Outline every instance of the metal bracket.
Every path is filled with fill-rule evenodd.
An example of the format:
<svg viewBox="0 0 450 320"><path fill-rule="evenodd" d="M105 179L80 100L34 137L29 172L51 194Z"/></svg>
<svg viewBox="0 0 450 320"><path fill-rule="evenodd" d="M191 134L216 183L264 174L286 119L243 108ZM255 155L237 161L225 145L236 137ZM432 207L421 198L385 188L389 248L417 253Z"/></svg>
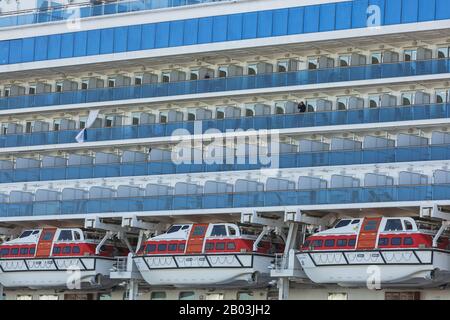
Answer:
<svg viewBox="0 0 450 320"><path fill-rule="evenodd" d="M446 221L450 221L450 212L445 212L436 204L431 204L433 205L425 206L421 206L420 209L420 217L423 218L434 219L438 219Z"/></svg>
<svg viewBox="0 0 450 320"><path fill-rule="evenodd" d="M141 220L139 220L136 216L133 216L129 217L123 217L121 226L125 228L127 227L130 228L134 228L148 230L159 230L164 228L165 227L163 224L159 223L155 223L145 222Z"/></svg>
<svg viewBox="0 0 450 320"><path fill-rule="evenodd" d="M326 226L330 225L332 221L336 218L334 214L329 214L325 216L320 218L309 216L305 214L300 210L302 209L297 208L295 212L290 211L286 211L285 214L284 218L284 222L288 223L297 223L313 225L320 226Z"/></svg>
<svg viewBox="0 0 450 320"><path fill-rule="evenodd" d="M286 226L285 225L283 220L280 216L280 219L276 219L265 217L263 217L262 212L259 213L255 210L254 210L250 212L242 212L241 215L241 223L248 224L257 224L265 226L269 226L273 228L281 229Z"/></svg>
<svg viewBox="0 0 450 320"><path fill-rule="evenodd" d="M109 224L101 222L99 217L94 217L96 218L86 218L85 221L85 225L84 227L89 229L99 229L109 231L119 232L124 230L125 229L121 226L113 224Z"/></svg>
<svg viewBox="0 0 450 320"><path fill-rule="evenodd" d="M436 234L433 238L433 242L432 245L433 247L437 247L438 245L438 241L439 239L446 229L450 227L450 221L443 221L441 226L437 233Z"/></svg>

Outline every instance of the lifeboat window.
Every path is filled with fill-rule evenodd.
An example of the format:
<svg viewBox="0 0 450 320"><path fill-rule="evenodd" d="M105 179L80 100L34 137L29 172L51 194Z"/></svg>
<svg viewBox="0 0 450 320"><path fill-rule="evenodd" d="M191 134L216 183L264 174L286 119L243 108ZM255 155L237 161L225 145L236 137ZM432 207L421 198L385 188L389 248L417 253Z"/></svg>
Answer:
<svg viewBox="0 0 450 320"><path fill-rule="evenodd" d="M413 238L409 237L407 237L403 239L403 244L406 245L413 245L414 243Z"/></svg>
<svg viewBox="0 0 450 320"><path fill-rule="evenodd" d="M205 245L205 250L209 251L214 249L214 243L210 242L207 242Z"/></svg>
<svg viewBox="0 0 450 320"><path fill-rule="evenodd" d="M310 240L306 240L304 244L302 245L305 247L309 247L309 246L311 242Z"/></svg>
<svg viewBox="0 0 450 320"><path fill-rule="evenodd" d="M233 242L228 242L227 245L227 250L235 250L236 248L236 244Z"/></svg>
<svg viewBox="0 0 450 320"><path fill-rule="evenodd" d="M184 225L181 229L181 230L185 230L189 228L189 225Z"/></svg>
<svg viewBox="0 0 450 320"><path fill-rule="evenodd" d="M347 245L347 240L345 239L341 239L337 240L337 246L340 247L346 247Z"/></svg>
<svg viewBox="0 0 450 320"><path fill-rule="evenodd" d="M236 234L236 229L232 227L229 226L228 229L229 236L235 236Z"/></svg>
<svg viewBox="0 0 450 320"><path fill-rule="evenodd" d="M76 231L73 232L74 238L74 239L78 241L79 240L81 240L81 236L80 232Z"/></svg>
<svg viewBox="0 0 450 320"><path fill-rule="evenodd" d="M180 231L181 226L179 225L175 225L171 227L170 227L168 231L166 232L167 234L177 232L179 229Z"/></svg>
<svg viewBox="0 0 450 320"><path fill-rule="evenodd" d="M404 220L405 230L413 230L413 226L411 222L406 220Z"/></svg>
<svg viewBox="0 0 450 320"><path fill-rule="evenodd" d="M33 233L32 232L31 230L26 230L28 231L25 231L21 234L19 238L24 238L29 236Z"/></svg>
<svg viewBox="0 0 450 320"><path fill-rule="evenodd" d="M341 228L346 226L350 224L351 222L351 220L342 220L338 222L335 226L335 228Z"/></svg>
<svg viewBox="0 0 450 320"><path fill-rule="evenodd" d="M211 236L227 236L226 229L225 225L217 225L215 226L214 226L211 232Z"/></svg>
<svg viewBox="0 0 450 320"><path fill-rule="evenodd" d="M381 246L385 246L389 245L389 239L387 238L380 238L378 242L378 245Z"/></svg>
<svg viewBox="0 0 450 320"><path fill-rule="evenodd" d="M72 249L72 253L77 254L81 253L80 252L80 247L78 246L74 246Z"/></svg>
<svg viewBox="0 0 450 320"><path fill-rule="evenodd" d="M54 233L51 231L44 233L44 235L42 239L45 241L48 241L53 239Z"/></svg>
<svg viewBox="0 0 450 320"><path fill-rule="evenodd" d="M322 247L323 243L323 240L314 240L312 244L313 247Z"/></svg>
<svg viewBox="0 0 450 320"><path fill-rule="evenodd" d="M3 248L5 249L1 249L0 254L1 256L5 256L8 255L10 250L7 248Z"/></svg>
<svg viewBox="0 0 450 320"><path fill-rule="evenodd" d="M401 245L401 238L397 237L396 238L392 238L391 241L391 245L392 245L396 246Z"/></svg>
<svg viewBox="0 0 450 320"><path fill-rule="evenodd" d="M159 244L158 247L158 251L166 251L167 249L167 244Z"/></svg>
<svg viewBox="0 0 450 320"><path fill-rule="evenodd" d="M168 247L168 251L177 251L177 244L169 244Z"/></svg>
<svg viewBox="0 0 450 320"><path fill-rule="evenodd" d="M34 255L35 253L35 248L30 248L29 253L30 255Z"/></svg>
<svg viewBox="0 0 450 320"><path fill-rule="evenodd" d="M376 230L378 223L379 222L375 220L371 220L369 221L368 221L364 228L364 231L372 231Z"/></svg>
<svg viewBox="0 0 450 320"><path fill-rule="evenodd" d="M185 244L179 244L178 246L178 250L184 252L185 250Z"/></svg>
<svg viewBox="0 0 450 320"><path fill-rule="evenodd" d="M152 252L154 252L156 249L156 245L154 244L148 244L146 247L146 251L147 253Z"/></svg>
<svg viewBox="0 0 450 320"><path fill-rule="evenodd" d="M39 230L36 230L32 232L32 235L38 234L39 232Z"/></svg>
<svg viewBox="0 0 450 320"><path fill-rule="evenodd" d="M354 247L356 244L356 239L350 239L348 242L348 246Z"/></svg>
<svg viewBox="0 0 450 320"><path fill-rule="evenodd" d="M386 231L403 231L403 227L401 221L401 219L388 219L386 223L385 230Z"/></svg>
<svg viewBox="0 0 450 320"><path fill-rule="evenodd" d="M73 240L72 233L72 231L70 230L61 230L58 239L58 241L69 241Z"/></svg>
<svg viewBox="0 0 450 320"><path fill-rule="evenodd" d="M224 250L225 248L225 243L223 242L217 242L215 245L215 249L218 250Z"/></svg>
<svg viewBox="0 0 450 320"><path fill-rule="evenodd" d="M63 254L69 254L71 251L71 247L69 246L65 246L62 251Z"/></svg>
<svg viewBox="0 0 450 320"><path fill-rule="evenodd" d="M203 236L206 230L206 227L204 226L196 226L193 232L193 236Z"/></svg>
<svg viewBox="0 0 450 320"><path fill-rule="evenodd" d="M17 248L12 248L11 251L11 255L17 255L19 251L19 249Z"/></svg>
<svg viewBox="0 0 450 320"><path fill-rule="evenodd" d="M59 247L54 247L53 250L53 254L60 254L61 250L61 248Z"/></svg>
<svg viewBox="0 0 450 320"><path fill-rule="evenodd" d="M23 255L28 255L29 249L27 248L21 248L20 250L20 254Z"/></svg>
<svg viewBox="0 0 450 320"><path fill-rule="evenodd" d="M360 220L358 219L354 220L350 223L353 225L353 224L357 224L360 223Z"/></svg>
<svg viewBox="0 0 450 320"><path fill-rule="evenodd" d="M335 240L333 239L328 239L330 240L325 240L325 247L334 247L335 245Z"/></svg>

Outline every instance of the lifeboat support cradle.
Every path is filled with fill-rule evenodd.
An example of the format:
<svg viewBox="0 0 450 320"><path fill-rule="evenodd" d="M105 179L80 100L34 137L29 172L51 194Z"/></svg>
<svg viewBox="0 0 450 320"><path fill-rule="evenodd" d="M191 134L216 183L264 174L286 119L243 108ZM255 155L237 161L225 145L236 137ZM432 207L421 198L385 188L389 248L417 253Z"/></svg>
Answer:
<svg viewBox="0 0 450 320"><path fill-rule="evenodd" d="M429 206L421 206L420 211L420 217L422 218L435 219L442 220L440 228L436 234L433 239L433 244L432 242L433 247L437 247L439 239L442 235L450 226L450 213L444 210L436 204Z"/></svg>

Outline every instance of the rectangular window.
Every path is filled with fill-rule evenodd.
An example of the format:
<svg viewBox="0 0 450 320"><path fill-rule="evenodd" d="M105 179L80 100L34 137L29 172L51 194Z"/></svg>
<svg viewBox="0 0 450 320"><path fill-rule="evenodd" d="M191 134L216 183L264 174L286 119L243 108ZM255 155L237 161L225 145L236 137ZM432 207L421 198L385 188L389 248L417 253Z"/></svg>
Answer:
<svg viewBox="0 0 450 320"><path fill-rule="evenodd" d="M402 245L401 244L402 242L400 237L394 237L396 238L392 238L391 241L391 245L396 246Z"/></svg>
<svg viewBox="0 0 450 320"><path fill-rule="evenodd" d="M151 300L165 300L167 296L166 297L166 292L161 291L159 292L152 292L151 295Z"/></svg>
<svg viewBox="0 0 450 320"><path fill-rule="evenodd" d="M158 251L166 251L167 249L167 245L165 244L159 244L158 247Z"/></svg>
<svg viewBox="0 0 450 320"><path fill-rule="evenodd" d="M329 240L325 240L325 247L334 247L335 245L335 240L331 239L327 239Z"/></svg>
<svg viewBox="0 0 450 320"><path fill-rule="evenodd" d="M408 62L409 61L413 61L417 60L417 50L405 50L404 53L404 61Z"/></svg>
<svg viewBox="0 0 450 320"><path fill-rule="evenodd" d="M345 239L341 239L337 240L337 246L340 247L346 247L347 245L347 240Z"/></svg>
<svg viewBox="0 0 450 320"><path fill-rule="evenodd" d="M224 250L225 248L225 243L223 242L217 242L215 245L215 249L218 250Z"/></svg>
<svg viewBox="0 0 450 320"><path fill-rule="evenodd" d="M236 248L236 244L233 242L228 242L227 245L227 250L235 250Z"/></svg>
<svg viewBox="0 0 450 320"><path fill-rule="evenodd" d="M449 47L440 47L442 48L438 48L438 59L442 59L449 58Z"/></svg>
<svg viewBox="0 0 450 320"><path fill-rule="evenodd" d="M186 291L188 292L180 292L179 295L179 300L194 300L195 298L195 292L191 291Z"/></svg>
<svg viewBox="0 0 450 320"><path fill-rule="evenodd" d="M378 242L378 245L381 246L385 246L389 245L389 239L387 238L380 238Z"/></svg>

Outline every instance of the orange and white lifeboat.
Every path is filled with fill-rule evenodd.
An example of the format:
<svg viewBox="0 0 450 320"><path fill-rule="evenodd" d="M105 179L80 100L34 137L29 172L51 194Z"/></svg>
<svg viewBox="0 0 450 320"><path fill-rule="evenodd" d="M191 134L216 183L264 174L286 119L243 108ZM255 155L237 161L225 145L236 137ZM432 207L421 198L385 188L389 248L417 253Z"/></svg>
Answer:
<svg viewBox="0 0 450 320"><path fill-rule="evenodd" d="M232 286L254 286L267 284L270 276L270 266L273 262L274 254L283 250L283 246L279 239L270 240L268 236L262 236L243 234L237 225L228 223L218 223L214 224L179 224L171 226L166 233L156 236L145 241L135 257L134 260L145 281L152 285L193 286L219 285Z"/></svg>
<svg viewBox="0 0 450 320"><path fill-rule="evenodd" d="M72 228L63 229L51 228L25 230L18 238L0 244L0 284L6 287L23 287L34 288L59 287L71 289L108 286L110 270L115 262L114 256L128 253L108 243L101 244L99 239L87 239L82 229Z"/></svg>
<svg viewBox="0 0 450 320"><path fill-rule="evenodd" d="M342 286L368 286L373 288L395 286L414 286L418 287L439 286L450 282L450 254L449 239L445 235L435 239L436 232L419 228L417 222L411 218L379 218L346 219L340 220L333 228L315 234L306 239L297 256L306 274L313 282L323 284L338 284Z"/></svg>

